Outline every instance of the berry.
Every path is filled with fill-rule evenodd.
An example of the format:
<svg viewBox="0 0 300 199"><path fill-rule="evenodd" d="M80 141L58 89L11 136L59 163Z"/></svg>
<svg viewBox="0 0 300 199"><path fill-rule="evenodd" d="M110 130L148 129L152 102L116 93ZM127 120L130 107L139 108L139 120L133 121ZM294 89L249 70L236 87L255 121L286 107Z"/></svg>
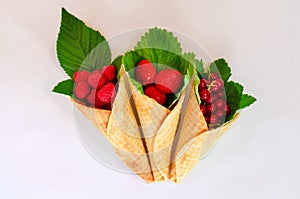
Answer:
<svg viewBox="0 0 300 199"><path fill-rule="evenodd" d="M231 109L229 105L227 104L225 107L226 116L227 114L228 116L231 112Z"/></svg>
<svg viewBox="0 0 300 199"><path fill-rule="evenodd" d="M216 92L220 91L224 88L224 84L223 80L219 79L217 79L213 81L211 86L210 87L210 91L212 92Z"/></svg>
<svg viewBox="0 0 300 199"><path fill-rule="evenodd" d="M146 85L154 82L156 75L156 69L154 65L148 61L146 60L141 60L138 64L138 65L135 70L135 74L136 80L140 82L142 85Z"/></svg>
<svg viewBox="0 0 300 199"><path fill-rule="evenodd" d="M222 91L218 92L216 94L219 98L223 99L224 97L224 92Z"/></svg>
<svg viewBox="0 0 300 199"><path fill-rule="evenodd" d="M205 79L201 79L200 82L198 89L200 90L205 89L207 89L206 80Z"/></svg>
<svg viewBox="0 0 300 199"><path fill-rule="evenodd" d="M82 70L75 72L73 76L74 82L76 83L85 81L83 82L87 82L89 77L91 74L91 72Z"/></svg>
<svg viewBox="0 0 300 199"><path fill-rule="evenodd" d="M219 79L219 77L218 73L214 72L213 72L209 74L209 78L210 80L214 80Z"/></svg>
<svg viewBox="0 0 300 199"><path fill-rule="evenodd" d="M209 123L212 124L217 124L218 122L218 117L215 115L211 115L209 119Z"/></svg>
<svg viewBox="0 0 300 199"><path fill-rule="evenodd" d="M87 101L90 105L90 106L98 108L102 108L104 105L105 104L101 103L97 96L97 91L96 89L92 89L90 93L86 99Z"/></svg>
<svg viewBox="0 0 300 199"><path fill-rule="evenodd" d="M212 95L211 93L211 100L212 102L210 103L215 102L219 99L218 92L217 94L213 93Z"/></svg>
<svg viewBox="0 0 300 199"><path fill-rule="evenodd" d="M104 75L103 76L101 72L102 71L96 70L89 76L88 81L89 85L93 87L94 88L100 89L106 84L107 80Z"/></svg>
<svg viewBox="0 0 300 199"><path fill-rule="evenodd" d="M204 101L207 101L208 98L210 98L210 94L208 90L206 89L202 89L204 90L200 90L199 95L200 95L200 99Z"/></svg>
<svg viewBox="0 0 300 199"><path fill-rule="evenodd" d="M75 86L75 91L74 89L75 95L78 99L83 99L87 97L90 92L90 88L88 84L85 82L78 82Z"/></svg>
<svg viewBox="0 0 300 199"><path fill-rule="evenodd" d="M209 104L206 106L206 110L208 114L212 114L212 113L216 112L217 107L213 104Z"/></svg>
<svg viewBox="0 0 300 199"><path fill-rule="evenodd" d="M226 101L222 99L217 99L219 100L216 100L215 104L217 108L224 110L226 105Z"/></svg>
<svg viewBox="0 0 300 199"><path fill-rule="evenodd" d="M113 83L109 83L107 84L100 89L97 95L98 98L101 103L105 104L112 103L113 100L115 96L115 87Z"/></svg>
<svg viewBox="0 0 300 199"><path fill-rule="evenodd" d="M200 109L203 115L206 115L206 108L204 104L201 104L200 107Z"/></svg>
<svg viewBox="0 0 300 199"><path fill-rule="evenodd" d="M115 79L116 75L116 68L112 65L107 66L103 67L101 71L105 78L109 81L111 81Z"/></svg>
<svg viewBox="0 0 300 199"><path fill-rule="evenodd" d="M218 109L215 114L218 118L219 120L224 119L225 115L225 111L222 109Z"/></svg>
<svg viewBox="0 0 300 199"><path fill-rule="evenodd" d="M159 90L154 86L152 85L147 86L144 90L144 93L149 97L155 100L160 104L162 105L165 104L165 103L167 99L166 94L165 94Z"/></svg>
<svg viewBox="0 0 300 199"><path fill-rule="evenodd" d="M155 79L155 83L157 88L161 91L167 94L171 94L175 93L179 91L183 85L183 77L181 73L176 70L172 69L164 69L166 70L161 70L157 75Z"/></svg>

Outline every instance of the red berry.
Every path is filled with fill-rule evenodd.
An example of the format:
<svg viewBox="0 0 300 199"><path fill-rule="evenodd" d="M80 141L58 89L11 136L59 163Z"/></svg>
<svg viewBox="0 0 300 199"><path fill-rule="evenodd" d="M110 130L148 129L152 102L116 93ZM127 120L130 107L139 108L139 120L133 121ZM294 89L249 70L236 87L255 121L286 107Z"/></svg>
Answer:
<svg viewBox="0 0 300 199"><path fill-rule="evenodd" d="M217 124L218 122L218 117L215 115L211 115L209 118L209 123L212 124Z"/></svg>
<svg viewBox="0 0 300 199"><path fill-rule="evenodd" d="M106 84L107 80L104 75L103 76L101 72L102 71L96 70L89 76L88 81L89 85L93 87L94 88L100 89L101 88Z"/></svg>
<svg viewBox="0 0 300 199"><path fill-rule="evenodd" d="M99 90L98 94L97 95L98 98L101 103L105 104L112 103L113 100L115 96L115 87L113 83L109 83L107 84Z"/></svg>
<svg viewBox="0 0 300 199"><path fill-rule="evenodd" d="M227 114L228 116L231 112L231 109L229 105L227 104L225 107L226 116Z"/></svg>
<svg viewBox="0 0 300 199"><path fill-rule="evenodd" d="M179 91L183 85L183 77L181 73L176 70L172 69L164 69L166 70L161 70L157 75L155 79L155 83L157 88L161 91L167 94L171 94L175 93Z"/></svg>
<svg viewBox="0 0 300 199"><path fill-rule="evenodd" d="M91 74L91 72L82 70L75 72L73 76L74 82L76 83L84 81L87 82L89 77Z"/></svg>
<svg viewBox="0 0 300 199"><path fill-rule="evenodd" d="M100 101L98 98L97 94L97 90L96 89L92 89L90 93L86 99L88 103L89 103L91 107L102 108L103 108L104 104L101 102Z"/></svg>
<svg viewBox="0 0 300 199"><path fill-rule="evenodd" d="M87 97L90 92L90 88L88 84L85 82L80 82L75 85L75 88L74 93L75 91L75 96L79 99L83 99Z"/></svg>
<svg viewBox="0 0 300 199"><path fill-rule="evenodd" d="M109 81L111 81L115 79L116 75L116 68L112 65L108 65L110 66L104 66L101 71L105 78Z"/></svg>
<svg viewBox="0 0 300 199"><path fill-rule="evenodd" d="M218 108L224 110L226 105L226 101L222 99L217 99L219 100L216 100L215 104L217 107Z"/></svg>
<svg viewBox="0 0 300 199"><path fill-rule="evenodd" d="M200 95L200 99L204 101L206 101L209 97L210 99L210 94L208 90L206 89L202 89L204 90L200 90L199 95Z"/></svg>
<svg viewBox="0 0 300 199"><path fill-rule="evenodd" d="M201 78L200 83L198 87L199 90L206 89L207 89L206 80L205 79L202 79Z"/></svg>
<svg viewBox="0 0 300 199"><path fill-rule="evenodd" d="M212 102L210 103L216 102L219 98L218 94L212 93L211 96L211 100Z"/></svg>
<svg viewBox="0 0 300 199"><path fill-rule="evenodd" d="M149 97L155 100L160 104L162 105L165 104L165 103L167 99L166 94L165 94L159 90L154 86L152 85L147 86L144 90L144 93Z"/></svg>
<svg viewBox="0 0 300 199"><path fill-rule="evenodd" d="M215 114L218 118L220 120L225 118L225 111L222 109L218 109Z"/></svg>
<svg viewBox="0 0 300 199"><path fill-rule="evenodd" d="M217 108L214 104L209 104L206 106L206 110L208 114L212 114L212 113L216 112Z"/></svg>
<svg viewBox="0 0 300 199"><path fill-rule="evenodd" d="M153 64L146 60L141 60L138 64L135 70L135 74L136 80L140 82L142 85L146 85L154 82L156 75L156 69L154 65Z"/></svg>
<svg viewBox="0 0 300 199"><path fill-rule="evenodd" d="M219 79L217 79L213 81L211 86L210 89L211 92L216 92L220 91L224 88L224 84L223 80Z"/></svg>
<svg viewBox="0 0 300 199"><path fill-rule="evenodd" d="M201 104L200 107L200 109L203 115L206 115L206 108L204 104Z"/></svg>
<svg viewBox="0 0 300 199"><path fill-rule="evenodd" d="M218 97L223 99L224 97L224 91L220 91L215 94L218 96Z"/></svg>
<svg viewBox="0 0 300 199"><path fill-rule="evenodd" d="M211 72L209 75L209 79L211 80L215 80L219 78L219 77L218 73L214 72Z"/></svg>

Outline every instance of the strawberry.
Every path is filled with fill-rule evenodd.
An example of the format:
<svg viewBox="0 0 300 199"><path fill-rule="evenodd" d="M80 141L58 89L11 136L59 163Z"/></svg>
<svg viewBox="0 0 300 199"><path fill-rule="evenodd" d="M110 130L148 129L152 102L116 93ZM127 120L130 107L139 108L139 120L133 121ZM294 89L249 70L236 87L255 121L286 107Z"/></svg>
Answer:
<svg viewBox="0 0 300 199"><path fill-rule="evenodd" d="M107 80L104 75L103 76L101 72L102 71L96 70L89 76L88 81L89 85L93 87L94 88L100 89L106 84Z"/></svg>
<svg viewBox="0 0 300 199"><path fill-rule="evenodd" d="M89 77L91 74L91 72L82 70L75 72L73 76L74 82L83 82L81 81L87 82Z"/></svg>
<svg viewBox="0 0 300 199"><path fill-rule="evenodd" d="M176 70L172 69L164 69L166 70L161 70L157 75L155 79L155 83L157 88L162 92L169 94L175 93L179 91L183 85L183 77L181 73Z"/></svg>
<svg viewBox="0 0 300 199"><path fill-rule="evenodd" d="M102 73L108 81L111 81L115 79L116 75L116 68L112 65L108 65L110 66L104 66L101 71Z"/></svg>
<svg viewBox="0 0 300 199"><path fill-rule="evenodd" d="M106 104L112 103L114 99L116 93L115 92L115 85L112 83L108 83L100 89L97 95L98 98L101 103Z"/></svg>
<svg viewBox="0 0 300 199"><path fill-rule="evenodd" d="M86 98L87 102L89 103L91 107L102 108L103 108L104 104L100 102L100 101L97 96L97 92L99 92L95 89L92 89L90 93Z"/></svg>
<svg viewBox="0 0 300 199"><path fill-rule="evenodd" d="M154 86L153 85L149 85L144 89L144 93L149 97L157 101L158 103L162 105L165 104L165 103L167 99L166 94L165 94L159 90Z"/></svg>
<svg viewBox="0 0 300 199"><path fill-rule="evenodd" d="M74 92L76 97L79 99L83 99L87 97L90 92L90 88L88 84L85 82L78 82L75 86Z"/></svg>
<svg viewBox="0 0 300 199"><path fill-rule="evenodd" d="M142 85L146 85L154 82L156 74L156 69L154 65L148 61L144 59L139 62L135 70L135 74L136 80L142 84Z"/></svg>

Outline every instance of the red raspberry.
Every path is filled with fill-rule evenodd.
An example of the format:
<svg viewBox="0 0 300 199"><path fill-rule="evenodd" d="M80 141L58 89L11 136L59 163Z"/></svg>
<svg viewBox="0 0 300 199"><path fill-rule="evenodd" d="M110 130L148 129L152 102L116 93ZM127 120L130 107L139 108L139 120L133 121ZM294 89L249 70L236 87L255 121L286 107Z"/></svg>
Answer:
<svg viewBox="0 0 300 199"><path fill-rule="evenodd" d="M113 83L109 83L107 84L100 89L97 95L98 98L101 103L105 104L105 105L109 103L111 104L113 101L116 93L115 92L115 87Z"/></svg>
<svg viewBox="0 0 300 199"><path fill-rule="evenodd" d="M108 65L110 66L104 66L101 71L102 73L108 81L111 81L115 79L116 75L116 68L112 65Z"/></svg>
<svg viewBox="0 0 300 199"><path fill-rule="evenodd" d="M167 94L171 94L175 93L179 91L183 85L183 77L181 73L176 70L172 69L166 69L161 71L156 75L155 82L157 88L161 91Z"/></svg>
<svg viewBox="0 0 300 199"><path fill-rule="evenodd" d="M135 70L135 74L136 80L142 84L142 85L146 85L154 82L156 74L156 69L154 65L153 64L146 60L141 60L138 64Z"/></svg>
<svg viewBox="0 0 300 199"><path fill-rule="evenodd" d="M165 94L157 89L155 86L151 85L147 86L144 90L145 95L146 95L151 98L155 100L160 104L163 105L166 101L167 99L166 94Z"/></svg>
<svg viewBox="0 0 300 199"><path fill-rule="evenodd" d="M92 89L90 93L86 99L88 103L89 103L91 107L102 108L103 108L104 104L99 101L101 100L99 100L97 95L97 91L96 89Z"/></svg>
<svg viewBox="0 0 300 199"><path fill-rule="evenodd" d="M75 72L73 76L74 81L75 83L82 82L82 81L87 82L89 77L91 74L91 72L82 70Z"/></svg>
<svg viewBox="0 0 300 199"><path fill-rule="evenodd" d="M76 97L79 99L83 99L87 97L90 92L90 88L88 84L85 82L78 82L75 86L74 92Z"/></svg>
<svg viewBox="0 0 300 199"><path fill-rule="evenodd" d="M103 76L101 72L102 71L96 70L89 76L88 81L89 85L93 87L94 88L100 89L106 84L107 80L104 75Z"/></svg>

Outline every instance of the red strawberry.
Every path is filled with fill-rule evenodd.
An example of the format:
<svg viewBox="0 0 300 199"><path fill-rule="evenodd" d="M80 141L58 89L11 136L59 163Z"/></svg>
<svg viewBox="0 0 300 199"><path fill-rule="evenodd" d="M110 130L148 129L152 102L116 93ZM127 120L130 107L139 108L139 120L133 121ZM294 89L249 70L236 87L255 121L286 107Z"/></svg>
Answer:
<svg viewBox="0 0 300 199"><path fill-rule="evenodd" d="M104 75L103 76L101 72L102 71L96 70L89 76L88 81L89 85L93 87L94 88L100 89L101 88L106 84L107 80Z"/></svg>
<svg viewBox="0 0 300 199"><path fill-rule="evenodd" d="M155 81L156 87L161 91L165 93L170 94L175 93L179 91L183 85L183 77L181 73L176 70L172 69L167 69L160 71L157 75Z"/></svg>
<svg viewBox="0 0 300 199"><path fill-rule="evenodd" d="M85 82L78 82L75 86L74 92L76 97L79 99L83 99L87 97L90 92L90 88L88 84Z"/></svg>
<svg viewBox="0 0 300 199"><path fill-rule="evenodd" d="M107 80L111 81L115 79L116 75L116 68L112 65L108 65L110 66L104 66L101 71L104 76L105 76Z"/></svg>
<svg viewBox="0 0 300 199"><path fill-rule="evenodd" d="M90 107L103 108L104 104L99 101L101 100L99 100L97 95L97 91L98 90L95 89L91 90L90 94L86 97L87 102L92 106Z"/></svg>
<svg viewBox="0 0 300 199"><path fill-rule="evenodd" d="M146 60L141 60L138 64L135 70L135 74L136 80L142 84L142 85L146 85L154 82L156 74L156 69L154 65L153 64Z"/></svg>
<svg viewBox="0 0 300 199"><path fill-rule="evenodd" d="M106 104L110 103L110 104L112 103L115 96L115 87L113 83L109 83L107 84L101 89L99 91L97 95L98 98L101 103Z"/></svg>
<svg viewBox="0 0 300 199"><path fill-rule="evenodd" d="M165 94L159 90L154 86L152 85L147 86L144 90L144 93L149 97L155 100L160 104L162 105L165 104L165 103L167 99L166 94Z"/></svg>
<svg viewBox="0 0 300 199"><path fill-rule="evenodd" d="M87 82L89 77L91 74L91 72L82 70L75 72L73 76L74 82L80 82L84 81Z"/></svg>

